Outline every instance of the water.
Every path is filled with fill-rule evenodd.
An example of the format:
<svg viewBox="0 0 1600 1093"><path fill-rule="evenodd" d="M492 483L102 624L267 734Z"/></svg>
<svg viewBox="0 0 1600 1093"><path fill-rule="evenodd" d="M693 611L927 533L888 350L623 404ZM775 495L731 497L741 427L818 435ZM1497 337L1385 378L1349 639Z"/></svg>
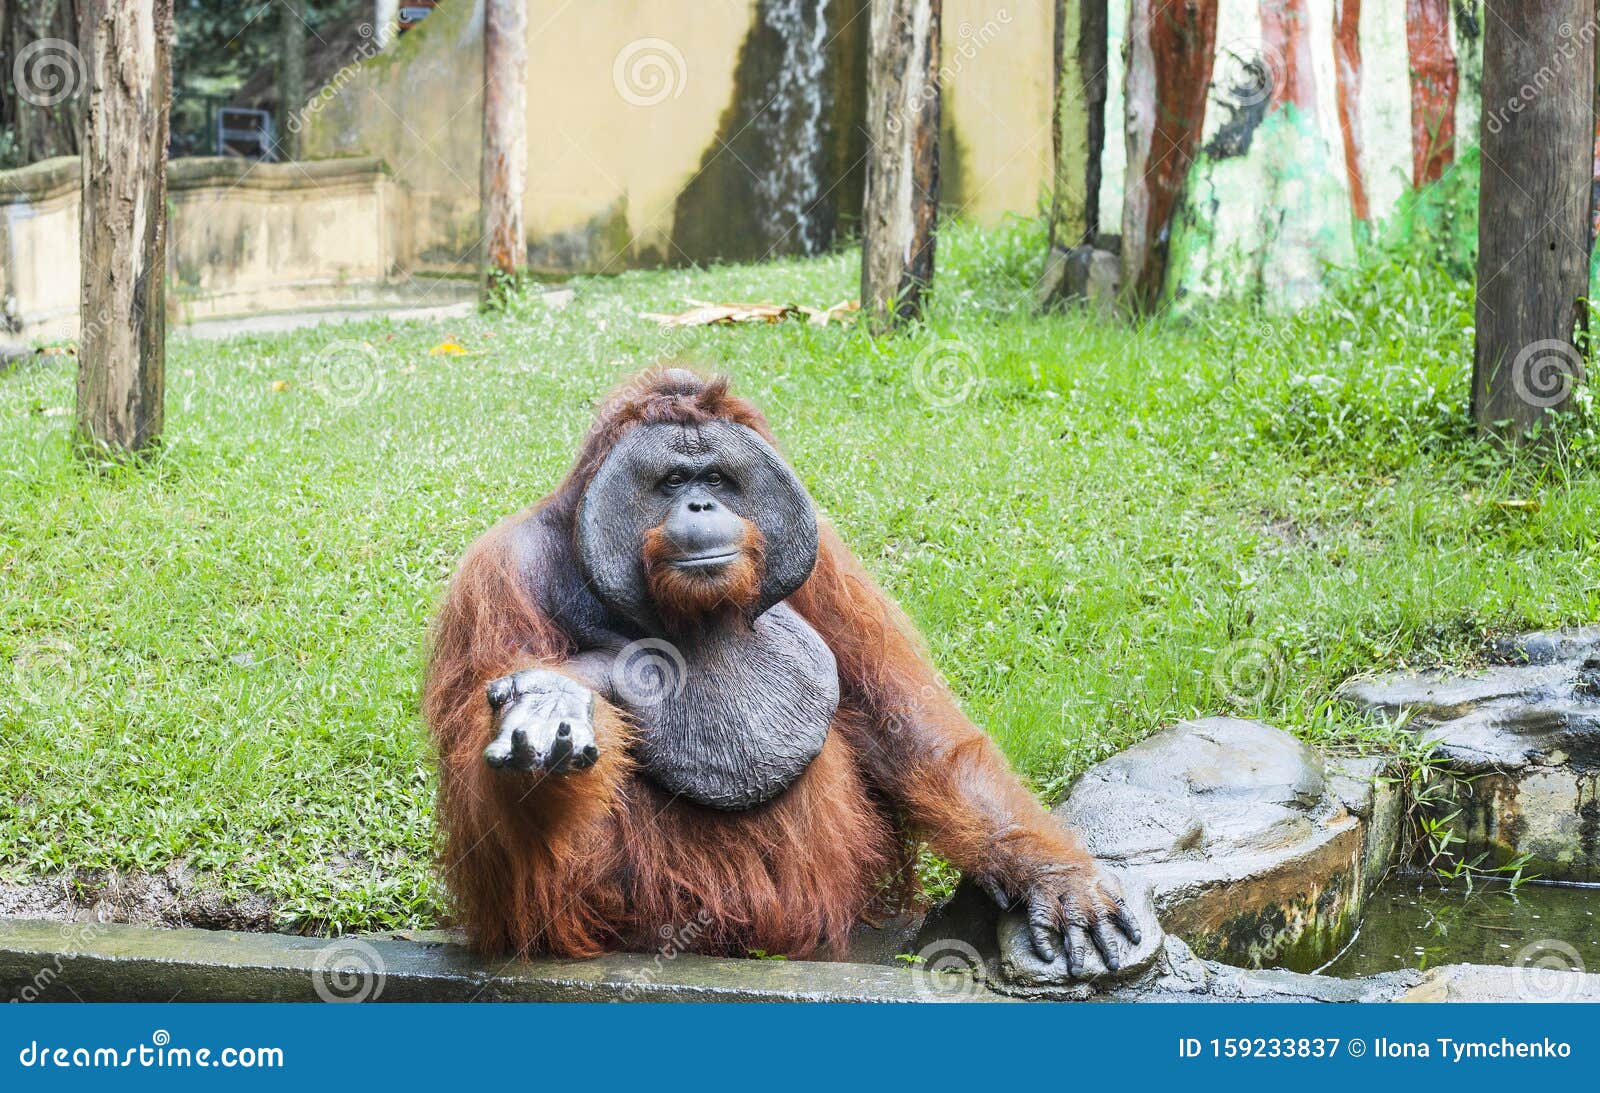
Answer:
<svg viewBox="0 0 1600 1093"><path fill-rule="evenodd" d="M1412 875L1393 878L1375 892L1367 906L1357 937L1324 970L1325 974L1347 978L1400 969L1422 969L1458 963L1510 966L1562 967L1600 971L1600 888L1526 884L1513 892L1502 886L1481 887L1470 896L1461 888L1443 888Z"/></svg>
<svg viewBox="0 0 1600 1093"><path fill-rule="evenodd" d="M756 120L769 154L759 173L757 190L771 212L777 234L788 233L777 248L812 256L825 245L824 226L814 221L810 208L822 196L824 115L829 103L824 77L828 39L827 0L767 0L761 6L764 22L782 38L782 58L770 89L771 100Z"/></svg>

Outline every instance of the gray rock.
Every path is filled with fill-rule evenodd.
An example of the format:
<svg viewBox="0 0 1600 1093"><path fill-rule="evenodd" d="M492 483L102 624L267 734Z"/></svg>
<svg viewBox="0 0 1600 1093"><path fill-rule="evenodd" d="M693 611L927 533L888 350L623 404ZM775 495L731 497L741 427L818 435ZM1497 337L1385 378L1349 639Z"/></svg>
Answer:
<svg viewBox="0 0 1600 1093"><path fill-rule="evenodd" d="M1409 727L1436 745L1435 753L1459 778L1447 814L1454 832L1465 840L1459 852L1469 859L1485 852L1494 865L1531 854L1528 870L1545 879L1587 881L1600 879L1600 805L1595 805L1595 780L1600 774L1600 626L1531 633L1496 643L1495 658L1511 663L1471 673L1437 671L1350 682L1339 693L1360 709L1387 716L1407 714Z"/></svg>
<svg viewBox="0 0 1600 1093"><path fill-rule="evenodd" d="M1503 638L1495 641L1493 649L1496 658L1507 664L1536 665L1547 665L1565 661L1580 661L1600 653L1600 625L1532 632L1512 638Z"/></svg>

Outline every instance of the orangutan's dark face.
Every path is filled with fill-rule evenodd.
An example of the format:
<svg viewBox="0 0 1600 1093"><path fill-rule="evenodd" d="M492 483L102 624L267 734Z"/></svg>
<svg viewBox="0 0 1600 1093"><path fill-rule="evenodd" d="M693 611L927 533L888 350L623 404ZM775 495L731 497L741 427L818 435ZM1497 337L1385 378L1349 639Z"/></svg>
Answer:
<svg viewBox="0 0 1600 1093"><path fill-rule="evenodd" d="M580 559L600 599L636 624L655 632L670 631L725 610L753 617L796 590L812 570L818 549L815 511L799 482L778 454L750 429L726 421L694 429L664 424L638 426L626 435L602 464L585 495L579 515L577 535Z"/></svg>

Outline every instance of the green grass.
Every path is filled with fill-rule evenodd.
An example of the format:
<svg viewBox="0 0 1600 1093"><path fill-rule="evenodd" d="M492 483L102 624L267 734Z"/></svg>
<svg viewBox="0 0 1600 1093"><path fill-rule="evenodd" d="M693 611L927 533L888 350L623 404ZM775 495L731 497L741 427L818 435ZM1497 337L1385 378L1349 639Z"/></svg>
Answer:
<svg viewBox="0 0 1600 1093"><path fill-rule="evenodd" d="M309 930L427 925L445 903L430 867L432 774L417 710L424 626L456 557L492 521L542 495L562 473L600 393L630 371L664 356L725 368L762 406L814 498L917 622L966 706L1042 793L1056 794L1071 774L1176 718L1222 711L1261 717L1321 740L1348 730L1325 700L1350 673L1471 656L1488 631L1600 619L1599 486L1584 466L1589 437L1546 464L1511 461L1472 442L1466 416L1471 290L1439 273L1379 263L1299 319L1275 319L1228 306L1134 330L1079 314L1038 318L1026 302L1044 247L1033 223L993 231L951 229L941 243L939 294L926 324L897 339L795 323L662 334L637 316L699 300L767 299L826 305L855 294L855 257L576 280L577 301L561 312L530 304L442 326L383 323L171 346L167 446L153 465L85 471L67 452L73 385L68 359L24 364L0 379L0 880L19 883L95 870L154 871L181 860L229 894L260 893L286 924ZM429 354L448 335L469 355Z"/></svg>

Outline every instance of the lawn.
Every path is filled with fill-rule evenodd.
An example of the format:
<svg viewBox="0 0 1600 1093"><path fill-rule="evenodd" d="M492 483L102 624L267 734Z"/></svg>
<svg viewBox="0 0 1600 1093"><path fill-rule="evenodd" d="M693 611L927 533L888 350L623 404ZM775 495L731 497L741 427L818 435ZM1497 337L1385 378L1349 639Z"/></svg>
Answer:
<svg viewBox="0 0 1600 1093"><path fill-rule="evenodd" d="M639 313L682 309L686 298L831 304L856 294L856 256L574 281L576 301L560 311L535 302L445 325L378 322L219 342L176 340L170 349L167 446L153 466L85 471L70 459L71 358L41 357L0 377L0 884L81 883L184 866L225 900L253 898L285 929L394 929L435 923L447 898L431 871L433 778L417 705L426 621L459 552L498 517L540 497L561 475L599 395L631 370L666 356L725 370L769 412L776 433L819 505L918 624L967 707L1043 795L1057 796L1073 773L1176 718L1221 711L1260 717L1320 740L1350 732L1326 698L1351 673L1471 657L1491 631L1600 620L1599 492L1586 425L1563 455L1544 464L1506 459L1470 439L1471 288L1444 273L1377 260L1316 309L1291 319L1218 304L1137 329L1078 314L1038 317L1027 302L1044 250L1038 226L1020 221L999 230L951 229L941 243L939 288L928 322L904 336L875 342L864 330L793 323L661 333Z"/></svg>

